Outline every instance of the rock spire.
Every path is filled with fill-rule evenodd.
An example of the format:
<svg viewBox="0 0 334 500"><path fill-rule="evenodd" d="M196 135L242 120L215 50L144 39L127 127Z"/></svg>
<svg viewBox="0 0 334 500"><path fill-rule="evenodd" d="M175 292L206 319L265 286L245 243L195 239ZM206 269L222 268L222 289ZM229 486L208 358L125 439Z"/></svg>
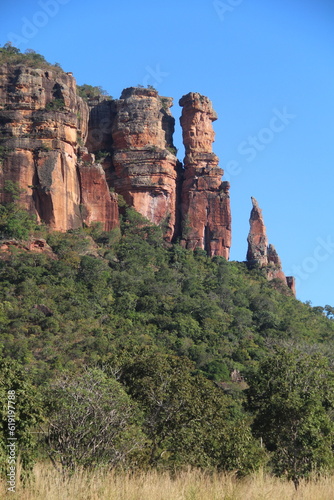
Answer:
<svg viewBox="0 0 334 500"><path fill-rule="evenodd" d="M152 222L163 227L165 239L171 241L175 234L177 207L177 181L180 165L175 155L175 150L172 139L175 121L169 110L173 102L171 98L159 96L157 90L131 87L124 90L120 99L115 102L115 117L112 127L113 151L113 172L111 176L111 180L116 192L122 195L127 203Z"/></svg>
<svg viewBox="0 0 334 500"><path fill-rule="evenodd" d="M286 277L282 269L281 261L274 246L270 244L268 246L268 240L262 212L256 199L251 196L252 204L252 208L250 216L250 231L247 239L248 243L247 260L249 267L253 267L257 266L266 270L268 280L278 279L288 286L295 294L295 282L293 277Z"/></svg>
<svg viewBox="0 0 334 500"><path fill-rule="evenodd" d="M222 182L223 171L218 165L219 158L212 152L212 144L214 140L214 134L212 123L217 117L210 100L198 93L189 93L181 98L179 103L182 108L181 124L185 149L184 168L184 174L182 186L181 199L182 236L181 243L187 248L191 249L200 248L205 249L210 256L219 255L228 259L231 243L231 218L229 192L229 182Z"/></svg>

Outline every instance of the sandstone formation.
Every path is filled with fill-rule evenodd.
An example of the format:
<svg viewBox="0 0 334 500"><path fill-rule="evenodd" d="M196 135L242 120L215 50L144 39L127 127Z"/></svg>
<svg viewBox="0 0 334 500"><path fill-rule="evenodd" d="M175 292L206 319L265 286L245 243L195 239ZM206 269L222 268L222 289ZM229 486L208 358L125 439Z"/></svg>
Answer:
<svg viewBox="0 0 334 500"><path fill-rule="evenodd" d="M252 208L249 223L250 221L250 229L247 241L248 241L247 262L250 268L256 266L265 269L268 280L278 279L288 286L292 290L294 294L296 293L295 286L295 282L293 277L286 277L282 269L281 261L275 248L272 244L268 245L268 240L265 226L261 210L256 199L252 197Z"/></svg>
<svg viewBox="0 0 334 500"><path fill-rule="evenodd" d="M179 165L172 140L174 129L174 120L169 109L172 105L172 98L159 97L157 90L131 87L124 90L120 99L115 102L115 116L112 126L113 154L113 169L110 180L116 192L122 195L127 203L148 219L155 224L163 226L166 240L171 241L175 233L176 219L176 207L177 199L176 188Z"/></svg>
<svg viewBox="0 0 334 500"><path fill-rule="evenodd" d="M189 93L181 98L179 103L182 108L181 124L186 155L184 161L184 174L181 198L182 238L181 243L187 248L191 249L200 248L206 250L210 256L219 255L228 259L231 243L231 218L229 192L229 182L222 182L223 170L218 167L218 158L212 151L212 144L214 140L214 134L212 123L217 117L208 98L198 93Z"/></svg>
<svg viewBox="0 0 334 500"><path fill-rule="evenodd" d="M266 229L263 218L261 210L256 199L252 197L252 208L249 223L250 221L250 229L247 241L248 241L247 262L251 265L258 265L261 267L268 265L268 239L266 233Z"/></svg>
<svg viewBox="0 0 334 500"><path fill-rule="evenodd" d="M76 169L76 149L78 137L84 142L86 136L88 111L87 106L76 94L76 86L74 78L62 72L54 72L28 68L22 65L15 66L3 65L0 69L0 103L2 108L0 115L1 138L7 141L1 143L9 152L2 162L1 177L2 188L6 180L16 182L23 191L21 202L52 228L62 230L80 226L80 189Z"/></svg>
<svg viewBox="0 0 334 500"><path fill-rule="evenodd" d="M86 152L80 156L79 169L79 175L81 191L82 214L82 220L88 227L94 222L102 222L104 231L109 231L118 225L119 221L118 216L118 204L117 195L109 190L106 180L105 173L101 164L95 162L95 156Z"/></svg>
<svg viewBox="0 0 334 500"><path fill-rule="evenodd" d="M198 93L189 93L181 98L182 114L181 119L185 156L183 165L177 160L173 143L174 119L171 114L172 98L159 96L154 88L131 87L124 90L119 100L101 96L91 98L86 102L77 95L76 83L71 73L65 73L59 68L37 69L21 64L0 64L0 204L11 200L7 185L15 183L20 189L20 203L52 229L64 231L101 221L104 230L109 231L118 225L118 195L122 195L126 202L154 224L162 225L166 241L179 240L184 247L191 249L202 248L211 256L222 256L228 259L231 242L231 217L229 191L229 183L222 181L223 170L218 166L218 157L211 151L215 135L211 123L218 118L208 98ZM265 269L269 280L277 278L294 290L294 279L284 275L279 257L274 247L269 245L261 210L253 197L253 207L251 212L247 259L249 266L258 266ZM34 240L31 244L32 251L48 251L43 240ZM8 247L16 243L9 241L2 244Z"/></svg>
<svg viewBox="0 0 334 500"><path fill-rule="evenodd" d="M88 133L86 142L86 146L90 152L94 153L99 151L112 152L112 127L115 117L115 101L112 100L104 96L96 96L98 97L88 99L89 114L88 129Z"/></svg>
<svg viewBox="0 0 334 500"><path fill-rule="evenodd" d="M9 201L5 192L6 180L16 183L22 191L20 198L21 204L37 216L38 220L47 223L52 229L64 231L82 226L81 210L82 196L78 171L78 147L86 141L88 120L88 105L76 94L76 83L74 77L55 68L48 70L34 69L21 64L17 65L2 64L0 68L0 140L1 144L0 175L1 201ZM103 214L97 214L97 220L102 220Z"/></svg>

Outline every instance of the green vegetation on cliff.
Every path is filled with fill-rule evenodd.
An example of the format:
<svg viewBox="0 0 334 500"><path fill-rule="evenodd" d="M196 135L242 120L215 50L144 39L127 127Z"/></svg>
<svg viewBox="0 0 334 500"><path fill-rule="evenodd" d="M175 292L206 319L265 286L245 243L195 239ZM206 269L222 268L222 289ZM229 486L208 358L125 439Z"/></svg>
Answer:
<svg viewBox="0 0 334 500"><path fill-rule="evenodd" d="M28 49L23 53L9 42L8 42L2 47L0 47L0 64L8 63L12 65L19 64L24 64L32 68L41 69L51 69L57 72L63 72L63 71L59 63L52 64L46 61L44 56L31 49Z"/></svg>
<svg viewBox="0 0 334 500"><path fill-rule="evenodd" d="M25 373L24 383L36 388L21 403L26 411L25 436L29 437L39 421L40 442L39 453L72 470L78 465L93 466L107 463L111 466L176 468L189 465L212 469L237 470L239 474L246 474L266 461L277 474L287 474L296 481L312 472L330 470L332 466L331 453L333 438L333 399L328 396L332 387L331 368L326 360L332 360L334 328L331 307L321 308L299 303L279 281L268 282L260 270L248 270L244 263L228 262L222 257L209 258L201 249L193 252L163 240L161 228L151 224L131 208L125 208L120 228L108 233L101 231L99 226L61 233L42 231L53 252L32 253L10 243L0 254L0 323L2 362L13 359L17 370ZM97 453L96 433L100 427L92 427L97 413L114 439L110 442L103 439L104 447ZM33 458L29 446L22 452L25 463L30 465ZM1 461L4 466L6 423L4 419ZM11 390L11 382L2 377L2 391ZM6 224L6 237L20 236L10 227ZM42 409L37 418L32 410L35 397L37 407ZM297 424L300 431L296 438L291 434ZM266 386L270 379L273 390ZM294 392L289 392L288 380ZM21 378L17 382L20 391Z"/></svg>

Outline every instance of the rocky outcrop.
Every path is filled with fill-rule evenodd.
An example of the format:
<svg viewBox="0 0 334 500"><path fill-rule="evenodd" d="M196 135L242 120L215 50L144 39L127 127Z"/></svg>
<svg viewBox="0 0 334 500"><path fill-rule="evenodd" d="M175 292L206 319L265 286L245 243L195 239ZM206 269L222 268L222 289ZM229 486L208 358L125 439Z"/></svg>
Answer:
<svg viewBox="0 0 334 500"><path fill-rule="evenodd" d="M118 195L122 195L126 202L154 224L161 225L167 242L179 238L183 246L190 249L202 248L211 256L222 256L228 259L231 242L231 217L229 191L229 183L222 181L223 170L218 166L219 160L211 149L215 134L211 123L218 118L208 98L198 93L189 93L181 98L182 114L181 119L185 156L183 165L177 160L173 143L174 119L169 111L173 101L170 97L161 97L154 88L131 87L124 90L118 101L104 96L89 99L87 103L77 95L76 83L72 75L54 67L47 69L36 69L20 64L13 65L3 64L0 68L0 203L11 201L11 196L8 189L14 182L20 189L20 203L52 229L63 231L100 221L104 230L109 231L118 225ZM268 244L262 213L256 200L252 197L253 206L250 219L247 259L249 266L265 268L268 279L279 279L294 290L294 279L284 275L279 257L274 247ZM38 251L45 243L36 239L32 250Z"/></svg>
<svg viewBox="0 0 334 500"><path fill-rule="evenodd" d="M32 238L24 242L15 240L15 239L10 240L2 239L0 243L0 258L3 259L7 256L12 254L12 249L14 248L25 251L29 251L35 253L44 253L49 257L53 259L57 259L57 256L53 252L51 247L47 243L45 239L41 238Z"/></svg>
<svg viewBox="0 0 334 500"><path fill-rule="evenodd" d="M107 230L119 219L112 212L115 208L116 201L111 199L105 177L98 167L84 168L79 176L77 164L84 165L78 154L86 140L88 127L88 106L77 94L75 80L73 76L55 68L48 70L35 69L22 65L11 65L5 64L0 67L0 185L2 202L9 201L5 191L9 180L21 189L20 201L23 206L36 215L38 220L48 224L51 229L63 231L79 227L85 222L101 221ZM95 180L89 190L83 194L81 187L87 187L87 179ZM88 215L83 222L83 206L86 201ZM97 184L99 191L97 195Z"/></svg>
<svg viewBox="0 0 334 500"><path fill-rule="evenodd" d="M293 277L286 277L282 269L281 261L274 246L270 244L268 246L268 240L265 226L261 210L256 199L252 197L252 208L249 223L250 221L250 229L247 241L248 241L247 262L249 267L259 267L265 269L268 280L278 279L288 286L292 290L294 294L296 293L295 286L295 281Z"/></svg>
<svg viewBox="0 0 334 500"><path fill-rule="evenodd" d="M7 180L17 183L22 191L20 203L32 212L36 213L38 219L48 224L53 229L64 230L81 226L80 209L80 188L77 172L77 145L80 141L84 142L87 134L88 110L87 105L76 95L76 84L73 77L63 72L34 69L21 65L10 66L6 64L0 67L0 123L1 145L3 151L0 176L2 199L5 197L3 188Z"/></svg>
<svg viewBox="0 0 334 500"><path fill-rule="evenodd" d="M296 296L296 281L294 276L288 276L287 275L286 280L288 286L292 291L295 296Z"/></svg>
<svg viewBox="0 0 334 500"><path fill-rule="evenodd" d="M212 123L217 117L208 98L197 93L189 93L181 98L179 103L182 108L181 124L186 155L184 161L184 176L182 185L181 202L182 236L181 243L187 248L191 249L200 248L206 250L210 256L219 255L228 259L231 243L231 218L229 192L229 182L222 182L223 170L218 167L218 158L212 151L212 144L214 140L214 134Z"/></svg>
<svg viewBox="0 0 334 500"><path fill-rule="evenodd" d="M116 192L122 195L127 203L152 222L163 227L166 240L171 241L175 233L176 219L176 188L179 165L172 140L174 128L174 120L169 110L172 104L172 99L167 97L159 97L157 90L131 87L123 91L120 99L115 102L115 116L112 127L113 153L113 169L110 181L114 187Z"/></svg>

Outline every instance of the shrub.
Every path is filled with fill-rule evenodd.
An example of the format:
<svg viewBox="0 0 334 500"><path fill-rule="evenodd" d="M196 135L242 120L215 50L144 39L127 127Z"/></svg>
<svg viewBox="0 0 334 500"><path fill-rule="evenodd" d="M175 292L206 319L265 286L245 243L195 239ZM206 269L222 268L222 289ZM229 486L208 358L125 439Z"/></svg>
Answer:
<svg viewBox="0 0 334 500"><path fill-rule="evenodd" d="M143 436L138 425L140 414L137 407L116 380L107 376L104 372L98 369L89 369L79 374L64 374L52 382L46 392L46 403L48 410L48 429L46 437L49 456L56 467L60 463L65 470L73 471L77 466L90 467L106 464L110 467L125 465L135 450L139 450L143 444Z"/></svg>

